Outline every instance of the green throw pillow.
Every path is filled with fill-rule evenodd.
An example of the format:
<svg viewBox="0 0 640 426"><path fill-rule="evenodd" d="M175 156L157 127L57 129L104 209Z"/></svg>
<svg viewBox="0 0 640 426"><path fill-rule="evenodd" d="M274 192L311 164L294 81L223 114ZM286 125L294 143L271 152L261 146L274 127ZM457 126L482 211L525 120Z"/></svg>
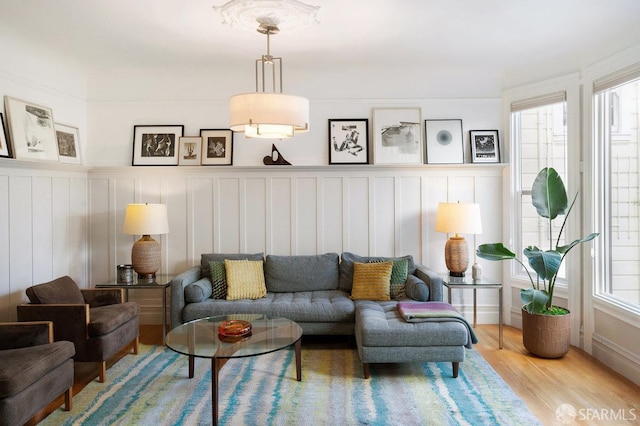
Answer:
<svg viewBox="0 0 640 426"><path fill-rule="evenodd" d="M225 265L223 261L210 261L209 263L211 283L212 283L212 293L211 298L216 299L226 299L227 295L227 289L226 274Z"/></svg>

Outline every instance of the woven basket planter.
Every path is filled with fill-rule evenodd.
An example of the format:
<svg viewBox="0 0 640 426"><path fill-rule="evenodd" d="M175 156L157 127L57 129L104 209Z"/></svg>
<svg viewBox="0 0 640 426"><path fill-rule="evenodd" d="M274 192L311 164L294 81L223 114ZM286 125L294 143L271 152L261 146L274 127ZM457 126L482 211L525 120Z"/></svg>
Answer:
<svg viewBox="0 0 640 426"><path fill-rule="evenodd" d="M522 308L523 345L528 351L533 354L543 358L559 358L564 356L569 351L570 341L571 314L563 315L547 315L531 313Z"/></svg>

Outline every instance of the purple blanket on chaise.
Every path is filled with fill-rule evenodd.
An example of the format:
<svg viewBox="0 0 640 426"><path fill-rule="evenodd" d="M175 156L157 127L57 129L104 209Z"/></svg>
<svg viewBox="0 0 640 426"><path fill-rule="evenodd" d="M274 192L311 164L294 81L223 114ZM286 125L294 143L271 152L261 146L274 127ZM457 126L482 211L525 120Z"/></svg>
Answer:
<svg viewBox="0 0 640 426"><path fill-rule="evenodd" d="M469 338L466 347L471 348L473 344L478 342L477 336L469 323L457 309L448 303L442 302L398 302L397 308L401 316L408 322L414 323L419 322L440 322L453 321L460 322L465 325L469 333Z"/></svg>

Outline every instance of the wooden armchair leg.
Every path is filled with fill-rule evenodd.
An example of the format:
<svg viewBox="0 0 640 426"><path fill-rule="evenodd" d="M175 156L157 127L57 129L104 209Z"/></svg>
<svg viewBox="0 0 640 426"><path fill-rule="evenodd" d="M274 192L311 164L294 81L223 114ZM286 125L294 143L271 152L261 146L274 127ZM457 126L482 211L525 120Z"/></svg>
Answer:
<svg viewBox="0 0 640 426"><path fill-rule="evenodd" d="M65 391L64 398L64 406L65 411L71 411L73 407L73 391L71 386L70 388Z"/></svg>
<svg viewBox="0 0 640 426"><path fill-rule="evenodd" d="M452 364L453 374L453 378L457 378L458 376L459 366L459 362L453 362Z"/></svg>
<svg viewBox="0 0 640 426"><path fill-rule="evenodd" d="M106 361L101 361L103 362L99 362L99 381L102 383L104 383L106 379Z"/></svg>
<svg viewBox="0 0 640 426"><path fill-rule="evenodd" d="M139 354L139 336L136 336L136 337L133 342L133 352L135 355Z"/></svg>
<svg viewBox="0 0 640 426"><path fill-rule="evenodd" d="M364 379L368 379L370 376L369 363L363 363L363 367Z"/></svg>

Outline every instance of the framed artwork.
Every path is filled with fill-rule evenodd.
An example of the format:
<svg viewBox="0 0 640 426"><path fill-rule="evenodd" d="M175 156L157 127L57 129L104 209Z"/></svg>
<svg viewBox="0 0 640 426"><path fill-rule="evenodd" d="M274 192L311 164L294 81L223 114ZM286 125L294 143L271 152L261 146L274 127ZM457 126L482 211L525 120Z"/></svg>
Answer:
<svg viewBox="0 0 640 426"><path fill-rule="evenodd" d="M5 96L5 110L7 114L8 127L13 150L14 158L22 160L33 160L58 161L58 155L56 137L52 110L48 107L10 97Z"/></svg>
<svg viewBox="0 0 640 426"><path fill-rule="evenodd" d="M178 146L179 138L183 136L184 125L136 125L134 128L133 158L132 163L135 166L158 165L178 165Z"/></svg>
<svg viewBox="0 0 640 426"><path fill-rule="evenodd" d="M178 165L201 165L201 155L202 137L196 136L191 136L187 137L179 137L179 152Z"/></svg>
<svg viewBox="0 0 640 426"><path fill-rule="evenodd" d="M232 165L233 153L233 132L228 129L200 129L200 135L202 138L201 165Z"/></svg>
<svg viewBox="0 0 640 426"><path fill-rule="evenodd" d="M6 134L4 124L4 118L1 112L0 114L0 151L0 157L4 157L11 158L11 151Z"/></svg>
<svg viewBox="0 0 640 426"><path fill-rule="evenodd" d="M445 119L443 120L425 120L426 148L426 159L428 164L453 164L464 163L464 152L462 126L462 119Z"/></svg>
<svg viewBox="0 0 640 426"><path fill-rule="evenodd" d="M60 163L82 164L82 160L79 141L79 133L78 128L58 123L55 123L56 138L59 158Z"/></svg>
<svg viewBox="0 0 640 426"><path fill-rule="evenodd" d="M499 135L498 130L470 130L470 137L472 160L473 163L500 163L500 154Z"/></svg>
<svg viewBox="0 0 640 426"><path fill-rule="evenodd" d="M421 108L375 108L373 110L374 164L423 164L422 147Z"/></svg>
<svg viewBox="0 0 640 426"><path fill-rule="evenodd" d="M368 119L328 119L329 131L329 164L369 164L368 133Z"/></svg>

